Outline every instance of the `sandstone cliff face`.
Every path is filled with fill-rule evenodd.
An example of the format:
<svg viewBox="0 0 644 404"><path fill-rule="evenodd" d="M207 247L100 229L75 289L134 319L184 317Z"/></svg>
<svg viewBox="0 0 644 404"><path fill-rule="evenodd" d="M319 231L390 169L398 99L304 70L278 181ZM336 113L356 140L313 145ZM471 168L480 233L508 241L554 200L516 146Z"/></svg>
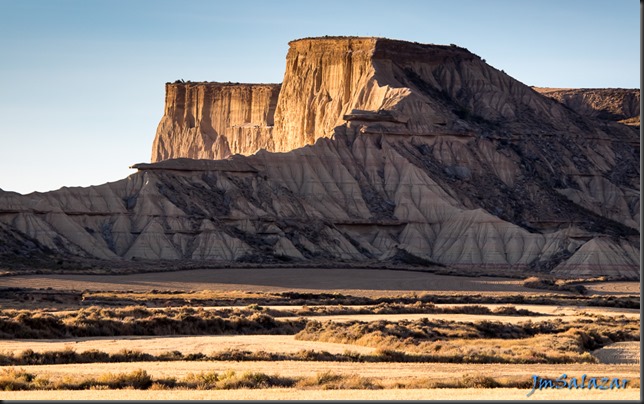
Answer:
<svg viewBox="0 0 644 404"><path fill-rule="evenodd" d="M619 121L628 125L639 126L640 116L640 89L566 89L554 88L532 87L537 91L545 95L558 101L577 112L585 116L606 120L615 121Z"/></svg>
<svg viewBox="0 0 644 404"><path fill-rule="evenodd" d="M273 132L252 139L248 154L218 161L178 159L134 166L140 171L121 181L91 188L71 188L43 194L20 195L0 192L0 237L28 241L34 245L28 254L57 254L118 260L139 258L266 262L277 260L314 261L396 261L410 258L460 269L497 269L551 273L568 276L602 275L639 279L639 134L631 127L585 117L485 64L479 57L457 46L425 45L371 38L328 38L293 41L287 59L287 69L275 108ZM227 154L212 148L218 139L232 148L230 127L252 121L270 127L270 95L255 108L227 110L232 103L234 88L218 85L206 98L205 86L171 86L172 95L160 127L175 124L200 140L181 147L183 137L164 129L158 135L168 147L168 156L213 158ZM218 135L210 144L201 135L206 132Z"/></svg>
<svg viewBox="0 0 644 404"><path fill-rule="evenodd" d="M262 148L272 149L272 129L276 104L280 86L276 84L236 84L214 83L189 83L167 83L164 116L159 124L152 148L152 162L159 161L171 158L182 157L219 159L235 154L251 154Z"/></svg>

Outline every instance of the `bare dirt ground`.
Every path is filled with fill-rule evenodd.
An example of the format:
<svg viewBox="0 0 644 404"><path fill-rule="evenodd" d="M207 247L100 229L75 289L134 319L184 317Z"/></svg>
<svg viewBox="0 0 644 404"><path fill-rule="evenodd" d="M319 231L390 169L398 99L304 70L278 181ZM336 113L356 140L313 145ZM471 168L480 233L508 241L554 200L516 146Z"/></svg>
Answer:
<svg viewBox="0 0 644 404"><path fill-rule="evenodd" d="M635 294L640 294L640 282L630 281L632 282L601 282L589 283L583 284L588 290L590 294L607 295Z"/></svg>
<svg viewBox="0 0 644 404"><path fill-rule="evenodd" d="M0 277L0 286L9 287L50 288L62 290L112 290L116 291L131 290L135 291L164 290L205 290L234 291L245 290L267 292L297 291L316 293L340 293L361 296L383 296L417 292L435 292L439 293L472 292L510 293L514 294L521 293L534 294L536 290L523 287L518 279L490 277L463 277L411 271L373 269L263 268L252 269L246 268L234 268L230 269L206 269L166 272L119 275L33 275ZM544 290L539 293L551 293Z"/></svg>
<svg viewBox="0 0 644 404"><path fill-rule="evenodd" d="M346 344L296 340L293 335L226 335L224 336L180 336L152 337L130 336L117 338L105 337L47 340L0 340L0 352L10 352L19 353L28 349L38 352L72 349L78 353L94 349L109 353L116 353L124 349L132 350L157 355L170 351L179 351L184 354L197 353L209 354L231 349L255 352L260 351L270 352L291 353L306 350L325 351L336 354L340 354L348 350L363 354L367 354L376 350L375 348Z"/></svg>
<svg viewBox="0 0 644 404"><path fill-rule="evenodd" d="M608 364L640 364L640 341L628 342L619 342L609 345L597 350L593 351L592 354L599 359L601 363Z"/></svg>
<svg viewBox="0 0 644 404"><path fill-rule="evenodd" d="M32 391L0 392L0 399L7 400L386 400L490 400L494 401L501 400L633 400L640 400L640 389L606 390L589 390L547 389L535 391L531 396L527 397L527 389L505 388L485 389L410 389L372 390L304 390L289 388L273 388L275 389L205 390L105 390L55 391Z"/></svg>

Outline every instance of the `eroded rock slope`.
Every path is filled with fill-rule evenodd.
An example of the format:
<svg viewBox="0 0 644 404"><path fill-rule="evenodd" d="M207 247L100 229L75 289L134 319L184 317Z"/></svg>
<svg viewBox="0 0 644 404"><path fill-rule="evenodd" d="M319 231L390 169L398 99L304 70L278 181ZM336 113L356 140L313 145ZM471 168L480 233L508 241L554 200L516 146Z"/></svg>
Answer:
<svg viewBox="0 0 644 404"><path fill-rule="evenodd" d="M537 91L564 104L568 107L583 115L599 119L622 122L622 123L639 127L640 123L640 89L634 89L609 88L599 89L566 89L554 88L532 87Z"/></svg>
<svg viewBox="0 0 644 404"><path fill-rule="evenodd" d="M209 127L230 146L235 135L246 147L233 152L253 155L214 160L222 148L180 144L187 138L178 132L163 141L168 152L157 154L157 163L136 165L139 171L123 180L90 188L64 188L56 192L28 194L0 193L0 237L27 240L34 246L28 253L18 246L0 251L7 261L13 256L57 254L115 260L150 259L274 262L278 260L309 262L399 261L442 264L462 271L496 269L552 273L562 276L607 276L639 279L639 133L631 127L586 117L541 94L488 65L477 56L460 47L421 44L373 38L314 38L290 42L286 71L270 126L270 101L239 114L220 106L222 87L214 84L208 114L196 105L166 107L163 124L196 130L189 135L199 140L199 128ZM225 131L251 120L260 128L274 126L260 136ZM162 161L167 157L205 157L201 160L181 158ZM188 90L183 83L175 91Z"/></svg>

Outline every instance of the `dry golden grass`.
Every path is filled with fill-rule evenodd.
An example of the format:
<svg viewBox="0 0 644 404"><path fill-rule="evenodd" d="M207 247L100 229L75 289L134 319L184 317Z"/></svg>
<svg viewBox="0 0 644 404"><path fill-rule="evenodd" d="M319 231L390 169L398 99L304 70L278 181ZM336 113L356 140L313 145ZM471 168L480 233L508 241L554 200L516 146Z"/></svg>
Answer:
<svg viewBox="0 0 644 404"><path fill-rule="evenodd" d="M210 390L91 390L69 391L34 391L0 392L0 399L5 400L469 400L526 400L527 389L507 388L483 389L476 388L464 389L397 389L375 390L306 390L294 388L274 388L272 389ZM529 399L538 400L640 400L640 389L628 389L611 391L591 390L552 390L536 391Z"/></svg>
<svg viewBox="0 0 644 404"><path fill-rule="evenodd" d="M253 389L257 394L254 399L267 399L266 393L270 394L277 389L295 387L302 393L301 398L312 399L311 391L328 390L390 391L395 389L399 396L406 396L405 390L424 388L429 395L438 390L457 388L453 392L462 399L458 390L473 388L486 395L491 391L522 391L526 396L535 394L539 397L552 397L548 390L539 389L533 392L532 378L524 369L522 374L512 376L492 374L489 370L482 372L484 366L477 366L478 373L467 372L463 374L451 373L447 376L434 373L404 377L405 375L379 372L379 376L364 375L358 372L348 373L327 370L310 375L285 376L281 374L268 374L247 369L241 372L230 369L223 371L209 369L201 372L188 372L179 377L174 372L172 376L156 377L143 368L92 375L81 371L52 379L51 375L35 372L38 368L32 365L26 369L0 368L0 385L6 393L17 390L47 390L41 396L11 395L16 399L63 397L70 399L80 399L79 395L69 395L69 390L100 390L109 389L119 399L142 399L141 395L132 396L127 393L137 390L164 391L165 399L176 398L174 391L217 390L238 390ZM639 376L627 379L622 371L621 377L605 372L599 374L591 373L584 369L584 375L595 378L610 377L628 381L627 389L639 393ZM620 390L600 391L604 392L603 399L624 397ZM532 372L540 377L553 379L557 376L533 367ZM586 389L573 390L586 400L595 393ZM3 394L0 398L7 399L7 394ZM344 394L339 398L348 398Z"/></svg>
<svg viewBox="0 0 644 404"><path fill-rule="evenodd" d="M428 361L437 362L506 363L591 363L597 360L587 351L609 343L639 339L639 319L597 316L592 318L566 322L557 319L546 322L525 322L517 324L484 321L468 323L458 323L423 319L414 321L402 320L395 322L382 321L341 323L310 321L295 337L303 340L352 344L422 354Z"/></svg>
<svg viewBox="0 0 644 404"><path fill-rule="evenodd" d="M60 351L68 348L80 352L92 350L97 350L109 353L114 353L127 349L156 355L170 351L179 351L184 354L197 353L207 353L234 349L255 352L260 351L289 353L304 350L326 351L332 353L340 353L349 350L364 354L373 352L376 348L353 345L296 340L293 335L229 335L225 336L178 336L156 337L130 336L117 338L105 337L71 339L25 340L0 340L0 353L9 352L17 353L30 349L36 352L53 351Z"/></svg>
<svg viewBox="0 0 644 404"><path fill-rule="evenodd" d="M286 377L313 376L318 373L329 372L345 374L357 374L361 376L387 380L424 378L429 377L442 379L449 378L460 378L467 374L480 374L495 377L529 377L534 374L555 378L566 372L571 378L582 374L633 379L639 378L640 372L639 365L581 364L490 364L426 363L393 363L371 362L367 363L347 362L281 361L277 362L265 361L246 361L242 362L226 361L174 361L168 362L98 363L76 364L19 366L29 372L43 376L53 380L65 377L81 374L88 377L97 377L105 373L129 373L139 369L145 369L153 378L163 378L172 377L183 378L189 373L234 371L240 373L247 371L270 374L278 373ZM1 370L14 367L0 367Z"/></svg>

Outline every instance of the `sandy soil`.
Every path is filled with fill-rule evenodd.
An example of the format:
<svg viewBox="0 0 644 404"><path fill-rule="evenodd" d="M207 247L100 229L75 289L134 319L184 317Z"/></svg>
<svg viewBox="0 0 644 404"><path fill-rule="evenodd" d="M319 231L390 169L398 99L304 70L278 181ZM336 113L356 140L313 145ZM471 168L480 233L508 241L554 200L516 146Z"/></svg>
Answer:
<svg viewBox="0 0 644 404"><path fill-rule="evenodd" d="M222 372L229 370L240 372L252 371L291 377L308 376L327 371L349 375L353 374L387 380L405 380L431 377L446 379L459 378L466 374L482 374L494 377L529 377L536 375L555 378L565 373L570 377L580 377L583 373L591 377L615 377L631 379L640 377L640 365L578 364L477 364L413 363L359 363L341 362L285 361L278 362L262 361L235 362L229 361L174 361L164 362L104 363L19 366L29 372L45 375L52 379L60 378L69 375L97 376L109 372L116 373L133 371L137 369L144 369L153 377L174 377L181 378L191 372L205 372L209 371Z"/></svg>
<svg viewBox="0 0 644 404"><path fill-rule="evenodd" d="M115 353L123 349L136 350L146 353L158 355L165 352L177 350L184 354L195 353L209 354L230 349L249 351L283 352L287 353L305 350L327 351L331 353L342 353L347 350L367 354L373 352L375 348L346 344L297 340L291 335L237 335L233 336L184 336L150 337L132 336L116 338L109 337L39 340L0 340L0 352L10 352L19 353L27 349L31 349L36 352L60 350L70 348L79 353L85 351L93 349L110 353Z"/></svg>
<svg viewBox="0 0 644 404"><path fill-rule="evenodd" d="M186 391L176 390L172 391L136 390L93 390L71 391L38 391L0 392L0 399L9 400L469 400L611 400L640 400L640 389L608 390L560 390L552 389L536 391L529 397L525 397L529 390L504 388L492 389L446 389L360 390L314 390L280 389L248 390Z"/></svg>
<svg viewBox="0 0 644 404"><path fill-rule="evenodd" d="M639 340L634 342L620 342L612 344L592 352L593 355L599 359L601 363L608 364L640 364L640 344Z"/></svg>
<svg viewBox="0 0 644 404"><path fill-rule="evenodd" d="M289 291L297 291L318 293L325 292L335 292L356 295L376 296L420 292L441 292L446 293L465 292L524 293L534 294L535 290L522 287L518 279L487 277L461 277L419 272L393 270L290 268L261 268L257 269L236 268L232 269L207 269L124 275L37 275L0 277L0 286L13 287L23 287L86 290L124 290L147 291L152 289L165 290L207 290L230 291L246 290L272 292ZM542 294L549 291L537 291Z"/></svg>

